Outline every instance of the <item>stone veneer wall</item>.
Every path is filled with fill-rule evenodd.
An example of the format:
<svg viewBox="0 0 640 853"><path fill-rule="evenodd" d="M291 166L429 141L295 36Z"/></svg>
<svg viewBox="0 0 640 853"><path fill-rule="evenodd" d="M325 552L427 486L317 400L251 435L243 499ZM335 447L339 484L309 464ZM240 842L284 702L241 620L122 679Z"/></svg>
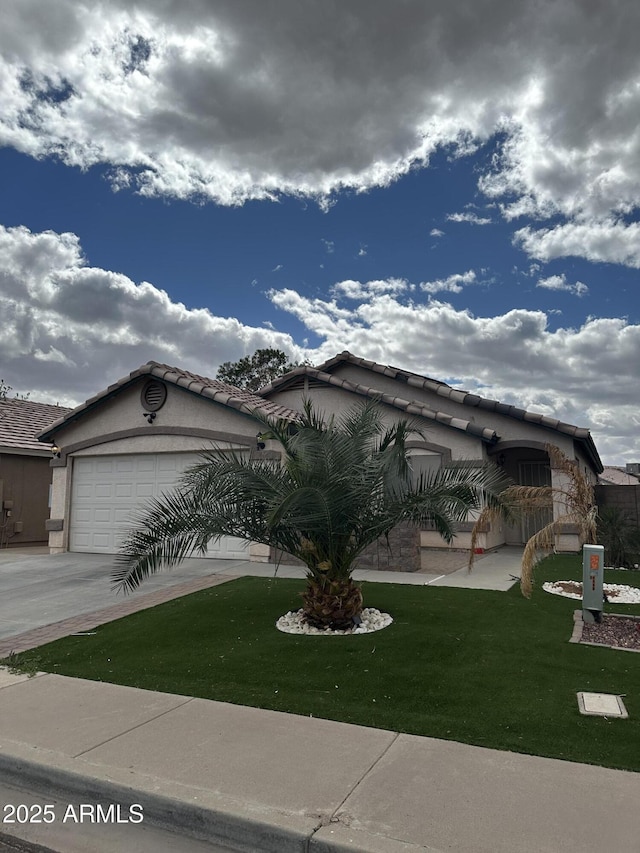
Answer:
<svg viewBox="0 0 640 853"><path fill-rule="evenodd" d="M360 556L355 564L357 569L370 569L386 571L415 572L421 569L420 544L420 530L414 526L405 523L397 526L390 532L388 541L383 537L370 545Z"/></svg>
<svg viewBox="0 0 640 853"><path fill-rule="evenodd" d="M407 524L400 524L389 533L389 548L384 537L371 544L360 556L356 561L355 568L360 569L369 569L385 571L415 572L421 569L420 540L420 532L417 528ZM276 554L275 548L270 550L269 562L276 562L278 557L280 562L284 565L303 565L300 561L288 554Z"/></svg>

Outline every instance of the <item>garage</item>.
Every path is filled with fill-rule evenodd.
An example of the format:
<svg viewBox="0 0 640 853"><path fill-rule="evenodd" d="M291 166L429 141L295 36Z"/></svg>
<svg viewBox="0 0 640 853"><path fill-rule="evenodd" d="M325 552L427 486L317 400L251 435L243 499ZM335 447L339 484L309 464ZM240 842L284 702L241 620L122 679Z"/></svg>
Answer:
<svg viewBox="0 0 640 853"><path fill-rule="evenodd" d="M142 453L122 455L79 456L74 459L70 514L69 551L111 554L117 552L127 527L131 524L134 515L151 497L157 497L174 487L183 471L200 460L196 453ZM206 556L210 558L248 559L249 542L238 538L228 536L210 544Z"/></svg>
<svg viewBox="0 0 640 853"><path fill-rule="evenodd" d="M37 435L38 440L50 443L52 477L50 515L46 523L51 553L74 552L116 554L134 515L148 500L174 487L185 469L199 460L203 449L248 454L260 452L262 459L281 455L257 440L265 430L264 418L282 418L290 422L299 417L298 411L213 379L151 361L125 376L72 410ZM206 557L268 562L269 547L226 535L210 545Z"/></svg>

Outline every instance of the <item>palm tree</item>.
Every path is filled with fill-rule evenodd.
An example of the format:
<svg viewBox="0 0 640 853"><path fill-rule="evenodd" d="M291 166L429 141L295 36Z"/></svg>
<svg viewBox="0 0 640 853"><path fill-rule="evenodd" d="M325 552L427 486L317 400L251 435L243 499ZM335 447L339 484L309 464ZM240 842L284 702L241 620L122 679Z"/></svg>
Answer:
<svg viewBox="0 0 640 853"><path fill-rule="evenodd" d="M135 589L146 577L165 566L173 566L196 551L203 554L209 542L227 534L264 544L298 558L307 566L307 586L302 598L305 617L311 625L339 629L353 626L363 607L362 592L351 576L356 559L365 548L403 521L418 525L432 523L447 543L453 539L456 523L484 505L496 506L506 483L497 466L478 467L477 462L459 463L413 481L406 438L420 431L404 420L386 428L375 401L325 421L307 400L297 424L282 420L273 423L256 414L269 438L279 441L283 457L276 461L229 451L204 452L202 462L186 471L175 491L152 501L124 540L112 578L117 588L126 592Z"/></svg>

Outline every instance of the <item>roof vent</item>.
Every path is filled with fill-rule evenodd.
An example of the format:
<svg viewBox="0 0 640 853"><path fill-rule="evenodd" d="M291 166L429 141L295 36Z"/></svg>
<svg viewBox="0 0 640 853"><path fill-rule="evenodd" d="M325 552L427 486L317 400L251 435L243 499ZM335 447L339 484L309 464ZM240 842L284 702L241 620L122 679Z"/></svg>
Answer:
<svg viewBox="0 0 640 853"><path fill-rule="evenodd" d="M150 380L144 386L141 393L141 402L144 409L149 412L154 412L160 409L165 403L167 395L167 389L165 384L157 380Z"/></svg>

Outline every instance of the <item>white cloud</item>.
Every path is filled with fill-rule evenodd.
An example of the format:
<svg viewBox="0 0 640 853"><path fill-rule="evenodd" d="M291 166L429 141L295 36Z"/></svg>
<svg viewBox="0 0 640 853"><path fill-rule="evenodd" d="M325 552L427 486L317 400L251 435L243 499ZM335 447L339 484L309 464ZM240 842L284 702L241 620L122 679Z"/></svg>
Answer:
<svg viewBox="0 0 640 853"><path fill-rule="evenodd" d="M75 234L33 233L25 228L0 228L0 315L2 319L0 354L3 376L17 391L30 392L33 400L78 403L150 359L175 364L213 377L220 363L240 357L262 347L277 347L298 358L302 351L289 336L266 328L251 328L232 318L215 317L208 309L189 309L173 301L166 292L147 282L136 284L124 275L89 266L83 256L78 239Z"/></svg>
<svg viewBox="0 0 640 853"><path fill-rule="evenodd" d="M328 254L333 254L335 251L335 243L334 241L321 238L321 241L324 245L325 249Z"/></svg>
<svg viewBox="0 0 640 853"><path fill-rule="evenodd" d="M359 355L442 379L453 378L460 387L480 388L483 395L548 413L568 422L590 427L605 461L636 461L640 456L637 405L637 366L640 362L640 327L619 318L591 318L579 328L549 329L545 312L516 309L495 317L479 317L431 298L425 303L414 302L417 287L402 279L338 282L333 289L334 299L311 299L291 290L272 290L268 295L274 305L298 318L308 331L323 341L317 349L299 347L289 336L269 328L251 328L232 318L215 317L208 309L188 309L148 282L136 284L124 275L89 266L75 234L31 233L27 228L0 228L0 311L3 321L0 355L4 379L18 391L30 391L33 399L78 403L151 358L213 376L222 360L234 360L261 347L276 347L316 363L346 348ZM347 308L337 300L351 300Z"/></svg>
<svg viewBox="0 0 640 853"><path fill-rule="evenodd" d="M345 298L355 300L364 300L383 293L400 293L410 290L415 290L415 285L410 285L405 279L392 278L384 280L374 280L363 283L352 280L346 280L336 283L332 288L332 294L338 298Z"/></svg>
<svg viewBox="0 0 640 853"><path fill-rule="evenodd" d="M5 2L0 41L0 143L38 157L54 155L81 168L107 163L115 186L148 193L238 205L248 199L277 198L283 193L317 198L328 210L340 189L382 186L426 162L439 146L446 145L452 157L465 155L498 132L504 140L500 155L479 177L482 190L499 203L505 216L562 214L578 222L584 217L605 220L634 212L640 200L640 77L636 35L640 27L640 5L625 1L613 5L562 0L544 5L498 0L459 5L406 0L400 12L385 0L371 0L361 9L336 1L280 0L276 17L270 5L256 0L241 3L183 0L179 3L73 0Z"/></svg>
<svg viewBox="0 0 640 853"><path fill-rule="evenodd" d="M572 284L568 282L564 273L558 275L554 275L544 278L538 280L536 287L541 288L558 291L563 291L572 293L577 296L581 297L585 295L589 292L588 286L579 281Z"/></svg>
<svg viewBox="0 0 640 853"><path fill-rule="evenodd" d="M453 378L459 387L470 389L480 386L482 396L517 404L531 410L545 412L567 422L590 428L605 461L640 459L637 405L637 366L640 362L640 327L619 318L588 319L580 328L549 329L545 312L515 309L494 317L478 317L465 310L457 310L447 303L430 299L425 303L402 303L393 293L379 293L336 315L336 302L308 299L291 290L272 291L270 297L276 305L297 317L309 330L324 339L322 345L310 357L313 362L347 349L361 356L441 379Z"/></svg>
<svg viewBox="0 0 640 853"><path fill-rule="evenodd" d="M476 274L473 269L461 274L453 274L443 279L420 283L417 285L406 280L392 277L386 279L363 282L351 280L346 280L336 283L331 290L332 295L339 299L343 298L364 301L385 294L413 293L418 290L432 294L443 292L460 293L464 286L476 283L477 279Z"/></svg>
<svg viewBox="0 0 640 853"><path fill-rule="evenodd" d="M460 212L446 215L447 220L458 223L467 223L477 225L487 225L492 223L492 219L485 217L480 217L475 213L467 211L468 212Z"/></svg>
<svg viewBox="0 0 640 853"><path fill-rule="evenodd" d="M430 232L430 236L433 237L440 237L444 236L445 232L437 228L433 228Z"/></svg>
<svg viewBox="0 0 640 853"><path fill-rule="evenodd" d="M635 268L640 268L640 223L627 224L619 221L608 220L585 223L569 223L548 229L534 229L528 226L515 232L514 243L524 250L530 256L546 262L561 257L574 256L583 257L591 261L623 264Z"/></svg>
<svg viewBox="0 0 640 853"><path fill-rule="evenodd" d="M465 286L476 283L477 279L476 274L472 269L462 274L453 274L444 279L421 283L419 286L422 291L432 294L443 292L449 292L458 293L462 291Z"/></svg>

